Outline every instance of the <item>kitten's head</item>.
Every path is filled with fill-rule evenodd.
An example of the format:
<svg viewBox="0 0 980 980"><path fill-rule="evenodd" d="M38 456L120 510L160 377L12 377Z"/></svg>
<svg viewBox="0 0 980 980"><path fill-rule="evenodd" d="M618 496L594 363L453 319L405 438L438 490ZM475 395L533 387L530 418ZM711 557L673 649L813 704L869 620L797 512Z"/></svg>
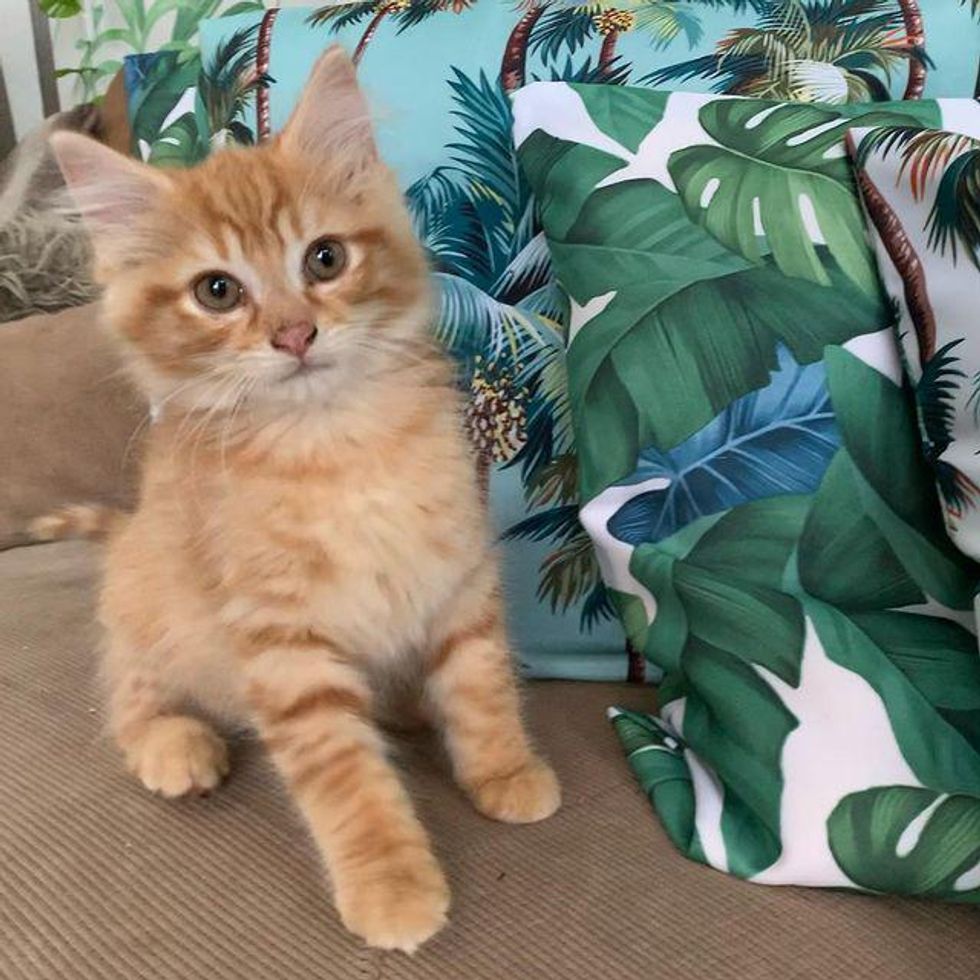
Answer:
<svg viewBox="0 0 980 980"><path fill-rule="evenodd" d="M426 265L397 185L376 154L367 104L357 86L353 64L340 48L322 55L288 124L274 140L255 148L223 150L193 169L166 172L137 163L83 137L62 134L53 140L57 158L94 241L98 277L106 288L105 306L111 323L129 342L138 374L152 398L204 409L232 403L247 393L250 402L289 405L325 402L405 358L424 336L429 310Z"/></svg>

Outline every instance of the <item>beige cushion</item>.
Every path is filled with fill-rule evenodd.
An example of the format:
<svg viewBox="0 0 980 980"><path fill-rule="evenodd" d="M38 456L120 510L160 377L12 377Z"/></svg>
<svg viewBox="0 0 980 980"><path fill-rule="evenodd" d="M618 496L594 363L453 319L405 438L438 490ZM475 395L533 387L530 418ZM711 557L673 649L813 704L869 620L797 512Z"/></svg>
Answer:
<svg viewBox="0 0 980 980"><path fill-rule="evenodd" d="M565 783L566 803L553 819L531 827L502 826L478 816L450 783L437 745L428 737L399 740L396 752L455 890L451 926L413 957L365 949L342 931L329 904L317 856L259 745L247 738L236 741L230 782L208 799L173 803L153 798L126 775L100 730L91 617L97 547L74 542L8 551L0 556L0 906L0 977L16 980L430 980L604 980L617 977L672 980L931 980L977 980L980 961L980 910L936 903L748 884L693 864L675 853L630 775L603 712L609 702L648 706L653 693L623 685L537 683L528 691L528 715Z"/></svg>
<svg viewBox="0 0 980 980"><path fill-rule="evenodd" d="M100 330L98 304L33 317L0 326L0 549L24 542L27 523L65 503L90 502L124 505L132 501L139 454L137 430L145 416L143 404L123 375L114 346Z"/></svg>

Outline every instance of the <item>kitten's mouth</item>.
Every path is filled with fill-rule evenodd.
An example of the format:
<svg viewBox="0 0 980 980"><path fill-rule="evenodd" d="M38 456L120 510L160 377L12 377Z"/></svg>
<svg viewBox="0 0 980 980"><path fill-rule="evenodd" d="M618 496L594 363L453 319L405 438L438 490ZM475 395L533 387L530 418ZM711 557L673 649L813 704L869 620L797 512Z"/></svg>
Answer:
<svg viewBox="0 0 980 980"><path fill-rule="evenodd" d="M286 374L279 380L284 383L302 377L329 370L332 365L328 362L315 363L304 361L300 361Z"/></svg>

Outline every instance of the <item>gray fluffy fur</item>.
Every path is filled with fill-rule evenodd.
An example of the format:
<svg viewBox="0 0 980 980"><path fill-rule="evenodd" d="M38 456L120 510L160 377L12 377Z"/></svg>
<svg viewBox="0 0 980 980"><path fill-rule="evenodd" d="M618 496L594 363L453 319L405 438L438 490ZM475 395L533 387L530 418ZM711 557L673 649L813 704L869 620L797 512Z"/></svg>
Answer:
<svg viewBox="0 0 980 980"><path fill-rule="evenodd" d="M41 312L51 312L92 301L99 293L91 275L91 249L87 235L79 220L64 208L64 186L48 145L48 136L58 128L93 133L98 129L98 110L92 106L83 106L53 117L24 139L9 158L0 175L0 324Z"/></svg>

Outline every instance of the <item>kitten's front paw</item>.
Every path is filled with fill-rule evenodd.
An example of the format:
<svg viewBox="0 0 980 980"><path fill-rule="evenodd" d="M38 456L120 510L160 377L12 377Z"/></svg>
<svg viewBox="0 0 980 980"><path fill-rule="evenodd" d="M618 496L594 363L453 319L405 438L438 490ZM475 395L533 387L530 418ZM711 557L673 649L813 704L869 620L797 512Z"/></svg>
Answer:
<svg viewBox="0 0 980 980"><path fill-rule="evenodd" d="M174 716L152 719L138 740L126 748L126 759L128 767L150 791L171 798L192 794L203 794L217 787L229 770L227 749L223 740L204 722L189 717Z"/></svg>
<svg viewBox="0 0 980 980"><path fill-rule="evenodd" d="M340 916L347 929L364 940L369 946L412 953L445 925L449 902L449 888L434 858L427 856L426 860L390 864L382 869L364 869L337 886L336 903Z"/></svg>
<svg viewBox="0 0 980 980"><path fill-rule="evenodd" d="M535 755L526 764L516 771L505 776L487 780L478 785L471 793L475 805L480 812L496 820L513 823L529 823L542 820L552 815L560 807L561 791L556 775L549 765Z"/></svg>

